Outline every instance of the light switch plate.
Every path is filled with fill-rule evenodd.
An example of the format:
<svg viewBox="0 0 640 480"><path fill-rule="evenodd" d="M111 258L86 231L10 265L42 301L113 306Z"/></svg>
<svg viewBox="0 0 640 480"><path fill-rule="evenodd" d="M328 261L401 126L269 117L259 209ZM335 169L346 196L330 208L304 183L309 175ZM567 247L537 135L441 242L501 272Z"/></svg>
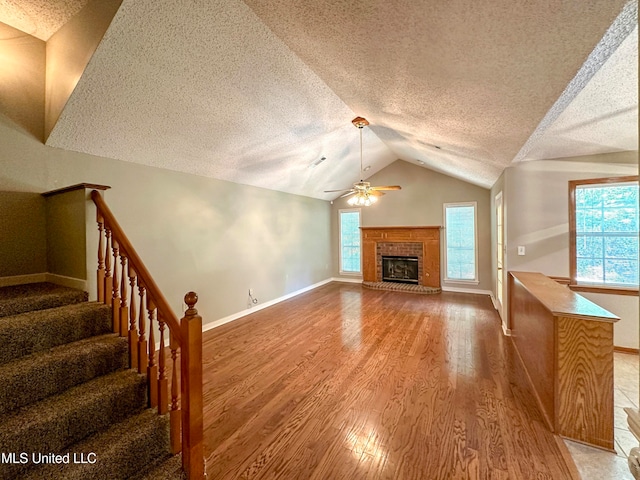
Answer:
<svg viewBox="0 0 640 480"><path fill-rule="evenodd" d="M524 256L525 254L525 246L518 246L518 255L520 256Z"/></svg>

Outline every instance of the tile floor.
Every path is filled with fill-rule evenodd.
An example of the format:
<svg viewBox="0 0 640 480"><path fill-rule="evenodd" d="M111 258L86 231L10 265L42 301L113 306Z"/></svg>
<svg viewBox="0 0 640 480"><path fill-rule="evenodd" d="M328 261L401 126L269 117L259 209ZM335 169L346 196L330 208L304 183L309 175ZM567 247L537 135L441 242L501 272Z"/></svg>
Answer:
<svg viewBox="0 0 640 480"><path fill-rule="evenodd" d="M567 440L565 441L583 480L634 480L627 466L627 456L630 449L639 445L638 441L628 429L626 415L624 407L639 408L640 388L639 355L615 352L614 357L614 409L615 447L617 454L607 452Z"/></svg>

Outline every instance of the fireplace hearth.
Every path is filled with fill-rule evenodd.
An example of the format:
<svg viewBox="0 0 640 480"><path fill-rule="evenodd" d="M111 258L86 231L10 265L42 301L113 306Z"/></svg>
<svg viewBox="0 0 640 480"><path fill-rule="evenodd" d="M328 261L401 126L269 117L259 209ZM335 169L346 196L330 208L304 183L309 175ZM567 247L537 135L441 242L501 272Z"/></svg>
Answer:
<svg viewBox="0 0 640 480"><path fill-rule="evenodd" d="M382 256L382 280L388 282L419 284L418 265L418 257L410 256Z"/></svg>

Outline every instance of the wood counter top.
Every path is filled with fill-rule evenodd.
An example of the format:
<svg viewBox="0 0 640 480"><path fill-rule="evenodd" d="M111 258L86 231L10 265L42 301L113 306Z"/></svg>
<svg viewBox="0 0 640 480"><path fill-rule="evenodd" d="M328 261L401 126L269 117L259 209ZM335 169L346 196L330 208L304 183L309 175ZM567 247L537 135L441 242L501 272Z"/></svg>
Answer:
<svg viewBox="0 0 640 480"><path fill-rule="evenodd" d="M535 272L513 272L512 270L511 275L532 295L538 299L542 305L555 315L569 317L585 318L591 320L615 323L620 319L608 311L580 295L559 284L545 275Z"/></svg>

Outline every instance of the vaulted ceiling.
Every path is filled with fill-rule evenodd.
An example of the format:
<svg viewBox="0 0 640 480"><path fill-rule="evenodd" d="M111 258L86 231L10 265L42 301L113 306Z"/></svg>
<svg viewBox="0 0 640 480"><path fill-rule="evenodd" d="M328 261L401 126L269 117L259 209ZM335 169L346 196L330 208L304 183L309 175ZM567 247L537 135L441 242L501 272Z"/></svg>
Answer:
<svg viewBox="0 0 640 480"><path fill-rule="evenodd" d="M488 188L512 162L638 149L637 0L545 0L521 2L498 0L407 1L401 0L336 0L300 2L296 0L223 0L177 2L169 0L124 0L45 143L51 146L323 199L336 198L322 191L347 187L359 178L359 134L349 121L359 114L371 121L363 139L365 178L398 159L418 164ZM85 5L88 0L0 0L0 20L44 40Z"/></svg>

